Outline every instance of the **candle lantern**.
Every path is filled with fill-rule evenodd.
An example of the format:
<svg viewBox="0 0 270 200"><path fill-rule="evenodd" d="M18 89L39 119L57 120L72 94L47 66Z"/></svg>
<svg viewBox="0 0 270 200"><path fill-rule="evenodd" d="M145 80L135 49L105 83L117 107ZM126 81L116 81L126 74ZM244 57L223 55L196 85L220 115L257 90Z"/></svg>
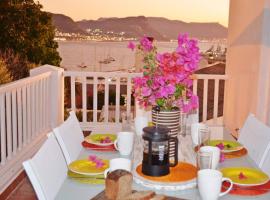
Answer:
<svg viewBox="0 0 270 200"><path fill-rule="evenodd" d="M161 126L155 126L151 127L145 127L143 130L144 134L143 135L143 143L144 148L143 152L142 173L146 175L153 176L163 176L169 174L170 170L170 167L177 165L178 161L178 156L177 152L178 146L178 142L177 138L168 136L170 131L167 127ZM169 149L171 144L175 145L174 152L171 152L173 158L170 157ZM169 163L171 159L173 159L173 163Z"/></svg>

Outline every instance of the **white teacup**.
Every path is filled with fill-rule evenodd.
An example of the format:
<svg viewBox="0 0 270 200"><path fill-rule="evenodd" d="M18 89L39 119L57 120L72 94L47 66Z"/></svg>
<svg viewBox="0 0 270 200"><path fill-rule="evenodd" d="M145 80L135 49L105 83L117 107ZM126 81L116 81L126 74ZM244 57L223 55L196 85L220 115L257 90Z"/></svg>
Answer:
<svg viewBox="0 0 270 200"><path fill-rule="evenodd" d="M136 117L135 120L135 130L137 135L142 135L143 133L143 128L148 126L148 122L149 122L147 117L143 116L139 116L141 117Z"/></svg>
<svg viewBox="0 0 270 200"><path fill-rule="evenodd" d="M106 178L108 173L114 171L118 169L122 169L127 171L131 171L131 160L124 158L114 158L116 159L111 159L109 162L109 168L104 171L104 177Z"/></svg>
<svg viewBox="0 0 270 200"><path fill-rule="evenodd" d="M220 159L220 149L218 147L210 146L204 146L200 148L198 153L207 153L211 155L211 159L210 168L213 169L217 169Z"/></svg>
<svg viewBox="0 0 270 200"><path fill-rule="evenodd" d="M232 189L233 185L231 179L225 178L222 177L222 173L219 171L211 169L204 169L198 171L198 187L200 195L202 200L216 200L220 197L226 195ZM230 182L230 186L226 191L221 193L221 189L222 183L223 181L227 181Z"/></svg>
<svg viewBox="0 0 270 200"><path fill-rule="evenodd" d="M117 138L114 142L114 145L117 150L118 150L121 155L128 155L132 152L133 148L134 137L134 133L132 132L120 132L117 134Z"/></svg>
<svg viewBox="0 0 270 200"><path fill-rule="evenodd" d="M203 140L202 136L198 135L200 134L200 130L210 131L209 130L209 129L207 125L206 124L198 123L195 123L191 124L191 133L192 141L195 146L199 145L202 141L203 143L202 138Z"/></svg>

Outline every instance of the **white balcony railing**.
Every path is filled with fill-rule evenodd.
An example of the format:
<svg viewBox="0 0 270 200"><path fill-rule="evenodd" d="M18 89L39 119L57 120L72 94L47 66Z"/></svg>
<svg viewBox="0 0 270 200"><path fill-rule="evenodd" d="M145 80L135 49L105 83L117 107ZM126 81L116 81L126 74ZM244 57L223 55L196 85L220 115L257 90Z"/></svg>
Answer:
<svg viewBox="0 0 270 200"><path fill-rule="evenodd" d="M0 189L4 188L6 184L13 180L12 178L21 170L21 163L35 152L35 146L42 142L42 137L51 129L49 122L50 110L48 98L50 93L49 89L51 72L47 72L37 76L26 78L0 87L0 125L1 129L0 139L1 143L0 174L1 179L0 182Z"/></svg>
<svg viewBox="0 0 270 200"><path fill-rule="evenodd" d="M0 86L0 143L1 147L0 162L0 193L11 183L22 170L22 162L32 156L46 138L46 134L63 121L64 109L64 95L66 92L66 97L65 101L68 109L82 112L81 122L83 129L88 129L92 124L99 123L102 118L102 123L121 123L121 112L124 111L129 115L136 110L133 105L134 101L132 98L132 78L136 76L141 76L141 73L105 72L76 72L68 71L64 72L63 69L52 66L46 65L31 70L30 77L8 84ZM218 117L219 83L227 79L227 75L194 75L194 93L200 92L199 81L203 80L203 91L202 120L205 121L210 117L207 116L208 100L208 81L214 79L214 100L213 123L217 122ZM115 94L112 106L109 97ZM120 102L120 96L124 96L125 102ZM113 115L114 122L110 121L110 115ZM75 98L81 95L81 100Z"/></svg>

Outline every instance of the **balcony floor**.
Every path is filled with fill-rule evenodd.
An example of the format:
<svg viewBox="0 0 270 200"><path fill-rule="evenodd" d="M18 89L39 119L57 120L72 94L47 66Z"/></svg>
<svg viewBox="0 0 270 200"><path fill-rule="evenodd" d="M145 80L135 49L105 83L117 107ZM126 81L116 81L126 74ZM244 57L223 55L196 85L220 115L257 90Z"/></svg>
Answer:
<svg viewBox="0 0 270 200"><path fill-rule="evenodd" d="M8 197L7 200L37 200L37 198L33 188L28 178L29 177L25 177L17 186Z"/></svg>

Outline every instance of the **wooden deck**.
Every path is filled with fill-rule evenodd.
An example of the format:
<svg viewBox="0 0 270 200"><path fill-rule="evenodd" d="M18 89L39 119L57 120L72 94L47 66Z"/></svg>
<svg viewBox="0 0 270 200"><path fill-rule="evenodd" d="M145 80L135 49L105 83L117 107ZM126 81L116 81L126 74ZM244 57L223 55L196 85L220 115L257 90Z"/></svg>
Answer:
<svg viewBox="0 0 270 200"><path fill-rule="evenodd" d="M29 177L24 177L23 179L17 186L9 195L6 199L7 200L37 200L37 197L31 184L28 178Z"/></svg>

